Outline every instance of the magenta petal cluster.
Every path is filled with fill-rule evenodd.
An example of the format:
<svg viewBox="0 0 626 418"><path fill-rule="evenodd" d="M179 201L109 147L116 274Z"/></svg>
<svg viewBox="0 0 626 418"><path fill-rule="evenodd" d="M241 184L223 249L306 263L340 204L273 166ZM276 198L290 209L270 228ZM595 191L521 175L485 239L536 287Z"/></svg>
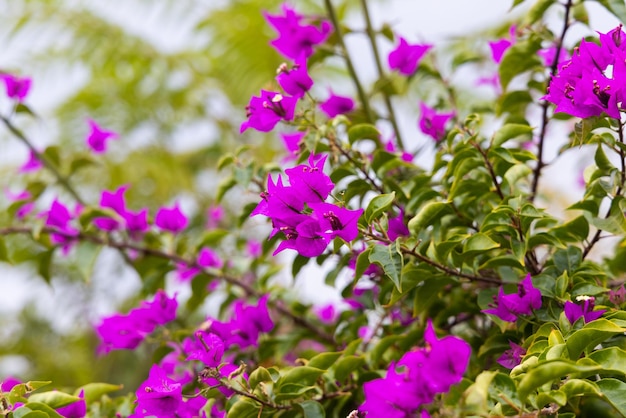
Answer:
<svg viewBox="0 0 626 418"><path fill-rule="evenodd" d="M173 417L182 401L182 385L174 380L168 377L165 371L159 366L155 364L151 368L148 379L142 383L136 391L137 401L137 408L146 412L147 414L159 417Z"/></svg>
<svg viewBox="0 0 626 418"><path fill-rule="evenodd" d="M90 131L86 140L88 146L96 153L105 153L107 146L107 141L115 138L119 135L115 132L102 129L94 120L88 118L88 122L90 129Z"/></svg>
<svg viewBox="0 0 626 418"><path fill-rule="evenodd" d="M241 349L253 346L258 346L258 339L261 332L269 332L274 328L274 324L269 314L267 303L269 297L266 295L261 298L256 306L247 305L240 301L236 301L234 307L234 316L227 322L222 322L215 320L211 320L209 330L212 333L217 335L223 342L225 346L238 345Z"/></svg>
<svg viewBox="0 0 626 418"><path fill-rule="evenodd" d="M303 56L295 61L295 63L290 70L286 64L281 64L278 70L278 75L276 76L276 80L285 92L296 98L302 98L306 92L310 90L313 85L313 81L308 73L306 60Z"/></svg>
<svg viewBox="0 0 626 418"><path fill-rule="evenodd" d="M398 46L388 55L388 62L389 66L392 70L396 70L401 74L408 76L414 75L420 62L423 57L432 47L432 45L426 44L409 44L404 38L400 37Z"/></svg>
<svg viewBox="0 0 626 418"><path fill-rule="evenodd" d="M306 23L308 19L304 16L299 14L286 3L282 5L283 15L264 14L267 21L278 33L278 38L271 41L270 44L280 53L287 57L295 60L303 56L307 58L313 54L313 47L324 42L328 37L332 31L332 27L328 21L322 20L318 26Z"/></svg>
<svg viewBox="0 0 626 418"><path fill-rule="evenodd" d="M578 319L583 318L584 323L588 323L601 317L607 310L600 310L594 311L595 303L595 298L591 296L580 296L575 299L583 304L574 303L566 300L564 307L564 312L566 317L571 324L574 324Z"/></svg>
<svg viewBox="0 0 626 418"><path fill-rule="evenodd" d="M495 307L491 309L483 310L484 313L495 315L504 321L509 322L515 322L519 315L531 315L533 310L540 309L542 305L541 292L533 286L532 280L529 273L524 280L518 284L518 292L510 294L505 294L503 288L501 287L498 294L495 298Z"/></svg>
<svg viewBox="0 0 626 418"><path fill-rule="evenodd" d="M43 167L43 163L38 159L36 153L31 150L29 153L29 157L27 161L20 167L19 171L20 173L31 172L36 171Z"/></svg>
<svg viewBox="0 0 626 418"><path fill-rule="evenodd" d="M113 210L118 216L114 217L103 216L94 218L93 223L99 228L106 231L113 231L121 228L125 228L133 238L149 230L147 220L148 210L144 209L138 212L134 212L127 210L124 194L128 188L128 185L123 185L113 192L105 190L101 194L100 207Z"/></svg>
<svg viewBox="0 0 626 418"><path fill-rule="evenodd" d="M349 97L336 95L330 90L330 95L328 99L324 102L320 104L320 108L329 118L333 118L338 115L345 114L350 112L354 109L355 105L354 100Z"/></svg>
<svg viewBox="0 0 626 418"><path fill-rule="evenodd" d="M286 240L281 241L274 254L278 253L286 249L292 249L306 257L314 257L322 254L331 240L337 237L349 242L355 239L358 234L357 222L364 210L350 210L325 202L334 186L329 176L323 172L326 156L319 158L312 154L309 159L309 165L301 165L285 170L290 184L285 186L283 179L279 176L276 182L268 175L268 189L261 194L262 200L252 212L251 216L264 215L270 218L274 229L270 237L280 232L285 236ZM306 204L310 210L305 208Z"/></svg>
<svg viewBox="0 0 626 418"><path fill-rule="evenodd" d="M571 58L559 65L557 75L552 77L548 89L548 94L542 98L556 105L555 112L567 113L572 116L584 118L605 115L615 119L620 119L620 107L626 94L626 35L620 26L605 34L600 34L600 45L587 41L583 39Z"/></svg>
<svg viewBox="0 0 626 418"><path fill-rule="evenodd" d="M14 75L8 74L0 74L0 79L4 82L7 96L12 99L16 100L18 102L23 102L28 94L30 90L32 82L31 78L25 77L18 77Z"/></svg>
<svg viewBox="0 0 626 418"><path fill-rule="evenodd" d="M178 204L176 204L171 208L162 207L158 210L155 217L155 224L163 230L172 232L173 233L178 233L184 230L188 224L188 219L181 210Z"/></svg>
<svg viewBox="0 0 626 418"><path fill-rule="evenodd" d="M159 290L152 302L143 301L138 308L131 310L128 314L124 315L117 314L103 319L101 323L95 328L102 341L99 351L106 353L112 350L121 349L134 349L142 342L144 338L158 326L172 321L176 318L177 302L175 297L169 298L164 291Z"/></svg>
<svg viewBox="0 0 626 418"><path fill-rule="evenodd" d="M259 97L255 96L252 97L249 104L246 108L247 120L242 123L240 127L240 134L249 128L255 129L261 132L270 132L281 120L288 121L293 120L296 106L298 98L283 95L277 92L262 90Z"/></svg>
<svg viewBox="0 0 626 418"><path fill-rule="evenodd" d="M433 108L428 107L425 103L420 103L421 116L419 122L420 131L430 136L437 141L443 140L446 131L445 126L448 121L455 116L455 112L443 113L439 113Z"/></svg>
<svg viewBox="0 0 626 418"><path fill-rule="evenodd" d="M74 216L67 207L55 199L52 203L49 211L46 212L46 219L45 224L46 226L55 228L60 233L52 233L50 236L53 243L61 245L63 251L66 255L71 248L79 231L70 225L70 223Z"/></svg>
<svg viewBox="0 0 626 418"><path fill-rule="evenodd" d="M377 417L392 417L402 418L413 417L420 408L432 402L437 394L449 392L451 386L460 382L468 366L471 353L471 346L461 339L453 336L447 336L441 339L437 338L431 321L429 319L425 334L426 347L408 352L395 364L390 365L385 378L373 380L364 384L365 402L359 407L360 411L367 412L368 416Z"/></svg>

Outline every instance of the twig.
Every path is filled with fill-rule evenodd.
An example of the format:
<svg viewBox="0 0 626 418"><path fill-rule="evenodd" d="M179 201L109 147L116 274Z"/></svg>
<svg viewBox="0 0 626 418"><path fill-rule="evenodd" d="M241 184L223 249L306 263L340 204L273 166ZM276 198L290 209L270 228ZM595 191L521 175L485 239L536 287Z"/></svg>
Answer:
<svg viewBox="0 0 626 418"><path fill-rule="evenodd" d="M533 202L536 196L538 189L539 180L542 170L545 165L543 158L544 145L548 122L549 122L548 111L549 103L545 100L542 105L541 127L540 130L537 157L537 164L534 170L530 196L529 197L530 202ZM564 25L560 36L557 41L555 56L554 60L550 69L550 76L548 82L548 86L557 71L560 53L563 47L563 42L567 31L570 25L569 22L569 16L572 5L572 0L567 0L565 7Z"/></svg>
<svg viewBox="0 0 626 418"><path fill-rule="evenodd" d="M379 79L384 75L379 52L367 4L367 0L361 0L361 3L367 27L366 32L372 47L375 62ZM388 113L388 117L394 130L399 149L403 152L405 149L404 144L396 118L394 109L389 95L383 88L382 93Z"/></svg>
<svg viewBox="0 0 626 418"><path fill-rule="evenodd" d="M150 248L127 242L114 240L109 237L106 239L99 236L88 234L81 232L74 234L70 233L46 226L42 228L40 232L46 234L54 234L62 236L69 239L87 241L96 244L116 249L122 251L131 250L145 255L149 255L165 259L177 264L182 264L188 267L201 269L206 274L217 279L221 279L230 284L241 288L247 296L258 298L262 297L262 294L248 284L236 277L213 269L208 269L198 264L196 260L190 260L181 256L163 251L158 249ZM314 325L302 317L294 313L279 302L273 302L274 308L280 313L290 318L294 323L307 329L315 334L322 340L336 347L339 346L332 335ZM34 231L28 227L6 227L0 229L0 236L20 234L32 235Z"/></svg>
<svg viewBox="0 0 626 418"><path fill-rule="evenodd" d="M69 182L67 178L61 174L54 164L47 159L43 154L38 151L30 141L10 120L3 116L0 116L0 118L8 129L10 130L12 134L25 144L33 154L54 176L61 185L73 196L76 201L82 205L85 205L85 202Z"/></svg>
<svg viewBox="0 0 626 418"><path fill-rule="evenodd" d="M356 71L345 44L344 37L337 15L331 0L324 0L325 6L337 36L338 42L343 54L348 70L353 81L358 95L367 119L371 124L375 123L371 108L370 108L368 99L358 77Z"/></svg>

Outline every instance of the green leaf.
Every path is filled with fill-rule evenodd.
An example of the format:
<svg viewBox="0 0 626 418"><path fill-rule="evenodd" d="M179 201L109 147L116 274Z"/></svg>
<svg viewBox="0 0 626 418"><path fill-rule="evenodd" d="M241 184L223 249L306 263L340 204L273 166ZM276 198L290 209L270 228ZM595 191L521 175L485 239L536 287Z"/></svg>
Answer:
<svg viewBox="0 0 626 418"><path fill-rule="evenodd" d="M13 417L16 418L51 418L47 413L40 411L32 411L29 409L25 407L21 408L20 408L15 412L13 413ZM22 413L22 410L24 410L24 413Z"/></svg>
<svg viewBox="0 0 626 418"><path fill-rule="evenodd" d="M245 397L241 397L228 411L228 416L240 418L258 418L259 414L260 405L253 401Z"/></svg>
<svg viewBox="0 0 626 418"><path fill-rule="evenodd" d="M610 378L602 379L596 382L596 384L607 400L624 416L626 416L626 396L623 395L626 393L626 383L616 379Z"/></svg>
<svg viewBox="0 0 626 418"><path fill-rule="evenodd" d="M468 253L485 252L492 249L499 248L501 245L494 241L486 235L482 233L476 233L468 238L463 247L463 254Z"/></svg>
<svg viewBox="0 0 626 418"><path fill-rule="evenodd" d="M318 354L311 358L307 364L308 367L312 367L324 370L326 370L331 367L342 354L342 352L327 352Z"/></svg>
<svg viewBox="0 0 626 418"><path fill-rule="evenodd" d="M542 63L536 53L540 47L540 43L526 41L524 42L520 42L510 47L505 53L500 64L499 71L500 79L503 89L505 90L512 79L516 76L535 67L541 67ZM549 4L553 2L553 0L549 0Z"/></svg>
<svg viewBox="0 0 626 418"><path fill-rule="evenodd" d="M604 371L608 371L614 373L626 374L626 351L618 347L608 347L610 348L601 349L593 352L588 355L587 358L592 360L603 367Z"/></svg>
<svg viewBox="0 0 626 418"><path fill-rule="evenodd" d="M48 418L63 418L63 416L59 414L59 413L49 406L43 403L29 401L27 404L28 409L32 410L33 411L39 411L46 414Z"/></svg>
<svg viewBox="0 0 626 418"><path fill-rule="evenodd" d="M424 206L408 223L408 227L413 235L418 235L421 230L433 224L433 223L444 215L452 212L452 210L449 203L445 202L435 202L431 201Z"/></svg>
<svg viewBox="0 0 626 418"><path fill-rule="evenodd" d="M341 382L345 382L349 375L353 372L362 368L365 363L365 359L361 356L352 355L341 358L336 364L334 370L335 379Z"/></svg>
<svg viewBox="0 0 626 418"><path fill-rule="evenodd" d="M96 161L90 156L82 155L84 156L80 156L73 158L70 164L69 173L70 176L74 174L84 168L96 165Z"/></svg>
<svg viewBox="0 0 626 418"><path fill-rule="evenodd" d="M84 391L84 398L86 403L89 404L100 400L103 395L123 389L123 385L117 385L106 383L89 383L85 385L80 387L75 391L74 395L77 396L79 395L81 391Z"/></svg>
<svg viewBox="0 0 626 418"><path fill-rule="evenodd" d="M80 398L76 396L67 394L59 391L50 391L48 392L38 393L30 395L29 402L39 402L47 405L54 409L59 408L80 400Z"/></svg>
<svg viewBox="0 0 626 418"><path fill-rule="evenodd" d="M602 5L610 12L614 15L622 22L626 22L626 5L623 0L595 0Z"/></svg>
<svg viewBox="0 0 626 418"><path fill-rule="evenodd" d="M253 390L257 387L259 383L264 382L271 382L272 380L271 376L269 372L266 368L260 366L252 372L249 377L248 382L252 390Z"/></svg>
<svg viewBox="0 0 626 418"><path fill-rule="evenodd" d="M353 126L348 129L348 137L350 145L359 140L369 139L374 141L374 142L378 143L380 139L380 133L377 128L373 125L369 124L358 124Z"/></svg>
<svg viewBox="0 0 626 418"><path fill-rule="evenodd" d="M395 192L391 192L393 193L379 195L373 198L368 205L365 211L365 220L369 225L372 221L372 220L376 219L383 213L389 210L393 204L395 197Z"/></svg>
<svg viewBox="0 0 626 418"><path fill-rule="evenodd" d="M277 383L277 387L293 383L302 385L307 386L314 384L318 377L324 373L324 370L312 367L304 366L299 366L301 367L296 367L289 370L282 376Z"/></svg>
<svg viewBox="0 0 626 418"><path fill-rule="evenodd" d="M544 16L546 11L550 6L556 2L556 0L537 0L535 4L531 8L528 12L525 18L525 22L527 25L531 25Z"/></svg>
<svg viewBox="0 0 626 418"><path fill-rule="evenodd" d="M582 259L582 250L577 247L569 247L567 248L558 250L554 255L554 263L559 273L566 271L571 274L576 271Z"/></svg>
<svg viewBox="0 0 626 418"><path fill-rule="evenodd" d="M495 133L492 143L492 147L496 148L500 146L509 140L520 136L531 137L533 130L532 126L527 125L510 123L506 124Z"/></svg>
<svg viewBox="0 0 626 418"><path fill-rule="evenodd" d="M606 319L601 318L586 324L579 330L575 331L572 335L567 338L566 343L571 359L578 359L582 353L588 349L593 348L615 334L620 334L626 332L626 329L618 326Z"/></svg>
<svg viewBox="0 0 626 418"><path fill-rule="evenodd" d="M596 166L601 170L607 173L616 167L610 162L610 161L607 157L603 149L602 144L598 144L594 158Z"/></svg>
<svg viewBox="0 0 626 418"><path fill-rule="evenodd" d="M368 247L367 249L362 252L358 255L355 267L355 273L354 278L355 282L361 278L366 270L371 265L371 261L369 259L372 249L372 247Z"/></svg>
<svg viewBox="0 0 626 418"><path fill-rule="evenodd" d="M235 157L234 155L229 153L224 155L219 158L217 165L217 170L220 171L224 168L231 164L235 161Z"/></svg>
<svg viewBox="0 0 626 418"><path fill-rule="evenodd" d="M50 268L51 270L52 261L54 250L54 248L43 252L37 255L38 265L38 272L41 277L48 283L50 283L51 277L51 273Z"/></svg>
<svg viewBox="0 0 626 418"><path fill-rule="evenodd" d="M302 410L304 418L325 418L326 414L324 409L320 403L316 401L312 400L309 400L296 404Z"/></svg>
<svg viewBox="0 0 626 418"><path fill-rule="evenodd" d="M236 179L233 177L227 177L223 179L222 179L219 184L217 188L215 199L218 203L220 202L223 197L230 189L234 187L237 183Z"/></svg>
<svg viewBox="0 0 626 418"><path fill-rule="evenodd" d="M402 269L404 263L402 253L398 250L399 242L397 241L387 246L379 245L373 246L368 258L371 263L376 263L382 268L384 272L392 281L395 285L398 291L402 292Z"/></svg>
<svg viewBox="0 0 626 418"><path fill-rule="evenodd" d="M534 390L547 383L565 376L571 373L578 372L595 372L601 368L598 366L582 366L566 360L559 359L549 360L537 364L537 366L529 370L522 378L518 386L519 394L521 401L525 400Z"/></svg>
<svg viewBox="0 0 626 418"><path fill-rule="evenodd" d="M566 395L568 399L573 397L580 396L601 396L599 389L596 384L587 380L577 379L569 379L559 390Z"/></svg>
<svg viewBox="0 0 626 418"><path fill-rule="evenodd" d="M0 237L0 261L11 262L9 256L7 247L5 241L4 237Z"/></svg>

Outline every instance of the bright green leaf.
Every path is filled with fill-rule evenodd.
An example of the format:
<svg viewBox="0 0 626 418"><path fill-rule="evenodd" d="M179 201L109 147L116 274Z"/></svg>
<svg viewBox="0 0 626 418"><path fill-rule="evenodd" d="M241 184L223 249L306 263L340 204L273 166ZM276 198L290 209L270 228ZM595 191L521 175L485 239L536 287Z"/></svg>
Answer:
<svg viewBox="0 0 626 418"><path fill-rule="evenodd" d="M395 192L391 192L393 193L379 195L373 198L368 205L365 211L365 219L368 224L372 222L372 220L376 219L383 213L389 210L393 204L395 197Z"/></svg>

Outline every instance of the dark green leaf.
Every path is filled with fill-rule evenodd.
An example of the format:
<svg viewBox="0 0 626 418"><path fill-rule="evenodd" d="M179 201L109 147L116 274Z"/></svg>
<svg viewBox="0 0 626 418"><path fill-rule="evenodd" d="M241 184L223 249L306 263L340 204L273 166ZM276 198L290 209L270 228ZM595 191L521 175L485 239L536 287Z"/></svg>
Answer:
<svg viewBox="0 0 626 418"><path fill-rule="evenodd" d="M316 401L312 400L309 400L296 404L303 412L303 418L325 418L326 414L324 409L320 403Z"/></svg>
<svg viewBox="0 0 626 418"><path fill-rule="evenodd" d="M452 210L449 203L445 202L429 202L409 221L408 226L413 235L418 235L421 231L423 229L433 224L444 215L452 212Z"/></svg>
<svg viewBox="0 0 626 418"><path fill-rule="evenodd" d="M383 270L386 275L392 280L399 292L402 292L402 278L403 258L402 253L398 250L397 245L399 245L398 241L387 246L379 245L372 246L372 250L368 257L370 262L378 264Z"/></svg>
<svg viewBox="0 0 626 418"><path fill-rule="evenodd" d="M380 133L377 128L373 125L369 124L358 124L353 126L348 129L348 137L350 145L359 140L369 139L374 141L374 142L378 143L380 138Z"/></svg>
<svg viewBox="0 0 626 418"><path fill-rule="evenodd" d="M71 395L58 391L50 391L46 392L33 394L29 397L29 402L39 402L47 405L54 409L62 407L78 401L81 399L76 396Z"/></svg>
<svg viewBox="0 0 626 418"><path fill-rule="evenodd" d="M342 354L341 352L327 352L318 354L311 358L307 364L308 367L312 367L324 370L326 370L331 367Z"/></svg>
<svg viewBox="0 0 626 418"><path fill-rule="evenodd" d="M578 372L595 372L601 368L598 366L581 366L569 361L561 359L542 361L535 367L529 370L522 378L518 386L519 394L521 400L525 400L534 390L545 384L554 380L559 379L571 373Z"/></svg>
<svg viewBox="0 0 626 418"><path fill-rule="evenodd" d="M606 319L601 318L586 324L582 329L581 329L574 332L566 341L567 346L571 359L578 359L585 350L593 348L607 339L616 334L620 334L626 332L626 329L618 326Z"/></svg>

